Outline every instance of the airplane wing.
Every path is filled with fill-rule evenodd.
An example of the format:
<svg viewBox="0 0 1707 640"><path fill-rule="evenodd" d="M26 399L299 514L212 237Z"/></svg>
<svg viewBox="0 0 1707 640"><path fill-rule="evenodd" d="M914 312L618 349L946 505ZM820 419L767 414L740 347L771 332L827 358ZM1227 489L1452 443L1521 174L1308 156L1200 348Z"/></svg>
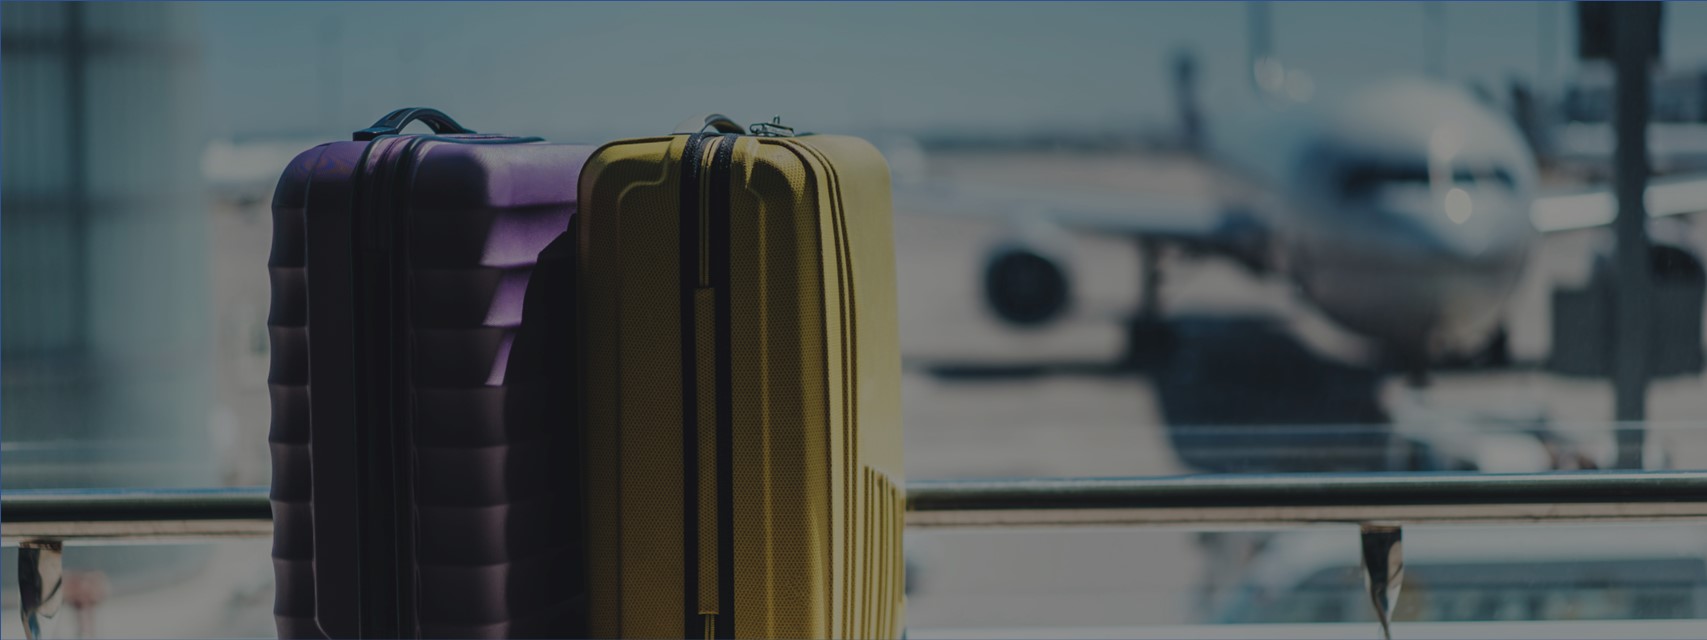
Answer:
<svg viewBox="0 0 1707 640"><path fill-rule="evenodd" d="M1618 210L1610 185L1593 190L1583 190L1554 194L1545 194L1537 197L1531 211L1532 222L1540 232L1553 232L1590 228L1612 224ZM1707 176L1695 176L1657 179L1650 182L1646 196L1646 207L1650 217L1659 217L1707 212Z"/></svg>
<svg viewBox="0 0 1707 640"><path fill-rule="evenodd" d="M1020 224L1041 222L1076 231L1161 239L1214 245L1227 233L1228 217L1219 205L1210 199L1086 190L1041 190L985 184L931 183L918 185L895 185L895 209L898 214L966 217Z"/></svg>

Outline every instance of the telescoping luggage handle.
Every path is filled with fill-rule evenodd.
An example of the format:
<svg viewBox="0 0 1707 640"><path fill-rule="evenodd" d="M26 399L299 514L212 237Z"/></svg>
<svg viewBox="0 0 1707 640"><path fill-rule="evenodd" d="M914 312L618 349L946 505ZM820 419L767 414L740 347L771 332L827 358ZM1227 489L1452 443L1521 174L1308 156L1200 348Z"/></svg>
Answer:
<svg viewBox="0 0 1707 640"><path fill-rule="evenodd" d="M381 135L396 135L412 122L419 121L426 123L436 135L477 133L461 125L447 115L437 109L416 107L399 109L384 116L371 127L353 132L352 137L353 141L370 141Z"/></svg>

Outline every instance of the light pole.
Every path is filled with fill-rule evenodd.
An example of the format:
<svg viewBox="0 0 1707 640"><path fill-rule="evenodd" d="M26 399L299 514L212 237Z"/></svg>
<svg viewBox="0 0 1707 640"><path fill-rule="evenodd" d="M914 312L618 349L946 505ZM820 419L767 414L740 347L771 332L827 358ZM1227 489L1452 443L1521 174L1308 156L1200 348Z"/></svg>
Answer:
<svg viewBox="0 0 1707 640"><path fill-rule="evenodd" d="M1649 174L1647 130L1651 84L1650 68L1657 46L1660 5L1656 2L1611 3L1612 58L1615 71L1615 120L1614 183L1618 212L1615 220L1617 285L1613 296L1614 344L1613 373L1618 468L1641 468L1645 436L1646 394L1649 371L1649 317L1652 309L1650 247L1644 198Z"/></svg>

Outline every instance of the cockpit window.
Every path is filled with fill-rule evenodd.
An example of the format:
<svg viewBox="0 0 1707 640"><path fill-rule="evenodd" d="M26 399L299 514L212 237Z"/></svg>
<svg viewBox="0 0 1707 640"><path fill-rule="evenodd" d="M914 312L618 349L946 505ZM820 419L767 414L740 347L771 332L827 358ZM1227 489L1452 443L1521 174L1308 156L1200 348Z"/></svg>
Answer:
<svg viewBox="0 0 1707 640"><path fill-rule="evenodd" d="M1431 173L1426 163L1360 163L1347 165L1340 173L1339 182L1340 192L1348 199L1357 199L1369 197L1382 187L1403 185L1412 186L1428 186L1431 181ZM1498 167L1456 167L1451 175L1453 186L1496 185L1508 189L1515 188L1515 179L1510 172Z"/></svg>
<svg viewBox="0 0 1707 640"><path fill-rule="evenodd" d="M1429 172L1426 164L1398 164L1359 163L1347 166L1341 173L1341 191L1347 198L1360 198L1370 196L1380 187L1400 184L1427 185L1429 181Z"/></svg>
<svg viewBox="0 0 1707 640"><path fill-rule="evenodd" d="M1515 181L1511 174L1502 168L1495 168L1480 169L1460 168L1454 172L1453 180L1456 185L1477 184L1494 184L1509 189L1514 187Z"/></svg>

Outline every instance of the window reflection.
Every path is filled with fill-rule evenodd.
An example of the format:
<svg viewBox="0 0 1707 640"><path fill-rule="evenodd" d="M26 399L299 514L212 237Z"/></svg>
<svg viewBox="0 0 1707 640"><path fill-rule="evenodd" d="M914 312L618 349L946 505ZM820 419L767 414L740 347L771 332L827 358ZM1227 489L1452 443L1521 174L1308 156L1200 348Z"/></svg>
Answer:
<svg viewBox="0 0 1707 640"><path fill-rule="evenodd" d="M3 406L0 411L5 427L0 481L9 489L48 487L185 486L215 482L208 417L211 376L206 212L196 160L201 151L198 34L192 8L159 4L7 4L4 8L4 134L3 251Z"/></svg>

